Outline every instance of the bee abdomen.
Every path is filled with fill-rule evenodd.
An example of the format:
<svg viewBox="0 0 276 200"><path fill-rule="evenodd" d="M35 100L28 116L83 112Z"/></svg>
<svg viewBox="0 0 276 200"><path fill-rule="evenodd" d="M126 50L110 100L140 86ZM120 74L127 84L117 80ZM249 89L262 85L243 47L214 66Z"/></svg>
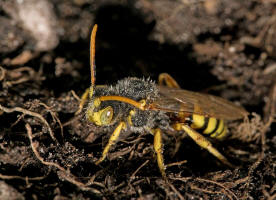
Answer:
<svg viewBox="0 0 276 200"><path fill-rule="evenodd" d="M191 128L195 129L202 133L207 135L213 138L217 138L218 139L222 138L226 135L227 129L227 128L225 125L224 120L211 117L205 117L201 115L193 114L194 115L190 116L191 124L190 123Z"/></svg>

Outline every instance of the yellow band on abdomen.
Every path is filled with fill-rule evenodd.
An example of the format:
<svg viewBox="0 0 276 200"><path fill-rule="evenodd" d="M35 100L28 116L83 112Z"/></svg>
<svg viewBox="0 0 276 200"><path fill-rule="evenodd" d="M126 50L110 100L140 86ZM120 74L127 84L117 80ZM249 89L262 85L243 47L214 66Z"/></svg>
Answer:
<svg viewBox="0 0 276 200"><path fill-rule="evenodd" d="M224 121L223 120L219 120L219 123L217 129L213 131L213 133L209 136L212 137L214 137L212 138L219 136L222 132L224 128Z"/></svg>
<svg viewBox="0 0 276 200"><path fill-rule="evenodd" d="M213 117L207 118L209 117L204 117L203 115L193 114L190 118L191 122L190 127L199 131L204 134L210 135L210 137L215 138L221 139L222 138L226 135L227 129L225 126L224 121L221 119L217 119Z"/></svg>
<svg viewBox="0 0 276 200"><path fill-rule="evenodd" d="M203 129L205 125L206 121L205 117L201 115L193 114L192 117L192 121L191 128L196 129Z"/></svg>
<svg viewBox="0 0 276 200"><path fill-rule="evenodd" d="M217 124L218 123L216 118L210 117L212 118L209 118L208 124L206 128L203 132L205 134L209 134L213 132L216 128Z"/></svg>

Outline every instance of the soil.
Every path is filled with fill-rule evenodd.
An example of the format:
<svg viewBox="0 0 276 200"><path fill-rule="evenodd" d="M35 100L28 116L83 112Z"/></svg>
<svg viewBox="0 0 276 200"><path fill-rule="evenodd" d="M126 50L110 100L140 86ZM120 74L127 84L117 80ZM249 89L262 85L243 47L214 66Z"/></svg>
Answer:
<svg viewBox="0 0 276 200"><path fill-rule="evenodd" d="M0 199L53 199L57 200L74 199L208 199L276 199L276 53L276 5L274 0L244 1L211 0L207 1L186 0L180 1L158 0L135 0L131 1L99 0L2 0L0 4L0 177ZM250 114L247 119L232 122L228 122L230 136L224 141L212 141L214 146L228 158L235 168L230 168L224 165L206 151L195 144L190 138L174 133L164 134L164 157L167 168L168 182L163 179L158 168L154 151L152 135L132 133L121 138L109 153L107 159L99 165L95 165L111 133L103 127L98 127L85 119L85 109L76 116L81 96L90 85L89 50L90 34L92 27L96 22L99 26L96 41L97 85L113 84L125 77L149 77L153 80L157 80L159 74L165 72L173 76L183 89L208 93L220 96L244 107Z"/></svg>

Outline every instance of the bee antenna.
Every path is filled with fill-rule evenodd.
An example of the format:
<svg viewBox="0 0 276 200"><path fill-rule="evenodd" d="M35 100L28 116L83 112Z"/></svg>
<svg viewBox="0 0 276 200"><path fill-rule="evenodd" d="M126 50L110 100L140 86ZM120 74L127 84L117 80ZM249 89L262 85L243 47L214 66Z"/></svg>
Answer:
<svg viewBox="0 0 276 200"><path fill-rule="evenodd" d="M95 56L95 43L97 28L98 27L97 24L95 24L92 31L90 41L90 62L91 78L91 85L90 87L89 94L90 100L93 96L95 86L96 74Z"/></svg>

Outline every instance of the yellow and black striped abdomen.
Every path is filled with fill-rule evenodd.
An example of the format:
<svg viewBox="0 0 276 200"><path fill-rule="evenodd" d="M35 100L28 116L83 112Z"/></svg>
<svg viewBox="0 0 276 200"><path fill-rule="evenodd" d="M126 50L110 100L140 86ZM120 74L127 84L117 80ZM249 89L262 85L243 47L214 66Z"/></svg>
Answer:
<svg viewBox="0 0 276 200"><path fill-rule="evenodd" d="M191 124L190 123L191 128L198 130L199 132L207 135L213 138L222 139L225 135L226 137L227 128L224 122L224 120L211 117L210 118L200 115L194 114L190 116Z"/></svg>

